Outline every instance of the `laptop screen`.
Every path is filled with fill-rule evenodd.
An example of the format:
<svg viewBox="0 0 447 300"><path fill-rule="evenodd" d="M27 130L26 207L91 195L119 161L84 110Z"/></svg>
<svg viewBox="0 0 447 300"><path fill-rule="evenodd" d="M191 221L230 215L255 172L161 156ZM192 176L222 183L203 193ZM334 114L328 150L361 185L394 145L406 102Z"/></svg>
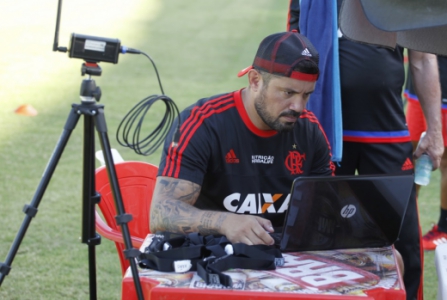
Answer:
<svg viewBox="0 0 447 300"><path fill-rule="evenodd" d="M285 220L280 245L281 251L301 251L339 249L380 247L388 246L394 243L398 237L413 185L414 175L361 175L357 176L298 177L293 182L289 207Z"/></svg>

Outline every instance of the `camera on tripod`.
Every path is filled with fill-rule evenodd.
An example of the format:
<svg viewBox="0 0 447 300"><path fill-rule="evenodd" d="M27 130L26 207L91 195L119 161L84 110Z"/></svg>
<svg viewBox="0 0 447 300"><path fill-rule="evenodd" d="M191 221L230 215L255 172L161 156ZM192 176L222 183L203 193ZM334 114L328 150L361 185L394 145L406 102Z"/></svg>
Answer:
<svg viewBox="0 0 447 300"><path fill-rule="evenodd" d="M69 52L69 58L78 58L83 59L88 62L108 62L116 64L118 61L118 57L121 50L121 44L120 40L79 34L73 33L71 37Z"/></svg>
<svg viewBox="0 0 447 300"><path fill-rule="evenodd" d="M96 282L96 267L95 246L100 245L101 237L96 231L95 212L95 206L99 201L101 196L95 189L95 127L98 134L104 156L107 171L114 198L117 216L115 221L120 225L125 248L124 255L129 261L136 291L139 299L143 299L143 295L135 258L141 253L133 247L127 222L132 221L132 215L126 213L124 207L107 131L104 110L104 105L95 103L101 98L101 90L90 76L82 81L80 94L81 104L73 104L62 133L51 156L31 203L24 206L25 217L23 222L6 258L5 262L0 262L0 286L10 271L12 262L15 256L32 219L37 213L37 208L42 198L71 135L80 117L84 116L84 123L82 193L83 206L82 225L82 233L81 242L88 245L89 273L89 285L90 299L97 299ZM112 39L72 33L70 47L58 47L59 30L62 0L59 0L58 4L56 24L53 47L53 51L68 52L70 58L79 58L84 60L81 71L82 75L88 74L97 76L101 75L101 69L97 63L101 62L117 63L119 53L130 53L141 54L139 50L123 47L118 39Z"/></svg>

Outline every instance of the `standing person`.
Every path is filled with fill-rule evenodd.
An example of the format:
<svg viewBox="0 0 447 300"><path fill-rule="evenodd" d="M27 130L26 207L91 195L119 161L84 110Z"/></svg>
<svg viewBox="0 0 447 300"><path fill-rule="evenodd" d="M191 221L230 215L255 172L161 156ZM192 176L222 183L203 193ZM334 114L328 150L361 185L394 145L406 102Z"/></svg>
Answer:
<svg viewBox="0 0 447 300"><path fill-rule="evenodd" d="M440 165L441 180L440 201L440 216L438 221L422 238L423 250L435 250L437 245L447 243L447 57L437 56L438 62L442 94L442 103L441 107L442 119L442 131L444 146L444 151ZM414 150L416 149L422 132L427 130L425 119L418 98L415 93L411 77L410 71L407 78L407 85L404 94L407 100L407 111L406 118ZM421 185L416 185L416 192L418 196Z"/></svg>
<svg viewBox="0 0 447 300"><path fill-rule="evenodd" d="M398 47L394 50L382 47L355 42L347 39L340 33L338 41L341 93L343 132L343 156L336 170L336 175L373 174L413 174L413 153L410 137L406 123L402 97L402 91L405 80L404 61L404 49ZM437 64L435 55L409 50L410 66L414 75L414 81L426 117L428 121L426 135L422 140L419 148L414 154L417 159L424 151L431 157L435 169L439 167L442 152L441 119L439 109L441 100ZM402 255L405 267L404 282L408 299L423 299L422 280L423 252L420 246L421 237L415 191L414 187L410 197L401 232L394 246ZM291 0L290 5L288 30L299 29L300 0ZM338 0L338 12L342 1ZM315 21L309 18L309 26Z"/></svg>
<svg viewBox="0 0 447 300"><path fill-rule="evenodd" d="M247 244L273 244L274 240L269 233L282 224L290 197L289 193L293 180L298 176L333 175L334 167L332 162L329 143L318 121L313 114L304 108L319 76L318 53L306 37L296 32L283 32L267 36L260 44L252 66L240 71L239 76L247 75L248 86L237 91L205 98L190 106L180 114L181 123L178 144L172 142L176 125L172 129L165 142L150 211L150 222L151 232L166 231L186 234L191 232L225 235L232 243L241 242Z"/></svg>

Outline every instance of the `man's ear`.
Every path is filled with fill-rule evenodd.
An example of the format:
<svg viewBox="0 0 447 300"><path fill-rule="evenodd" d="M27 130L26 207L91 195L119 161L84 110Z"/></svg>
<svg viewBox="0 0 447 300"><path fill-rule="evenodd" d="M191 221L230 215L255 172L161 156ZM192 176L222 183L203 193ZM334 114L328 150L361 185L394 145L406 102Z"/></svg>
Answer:
<svg viewBox="0 0 447 300"><path fill-rule="evenodd" d="M247 74L249 83L249 86L252 91L257 91L261 89L262 87L263 82L261 74L256 70L255 69L251 69Z"/></svg>

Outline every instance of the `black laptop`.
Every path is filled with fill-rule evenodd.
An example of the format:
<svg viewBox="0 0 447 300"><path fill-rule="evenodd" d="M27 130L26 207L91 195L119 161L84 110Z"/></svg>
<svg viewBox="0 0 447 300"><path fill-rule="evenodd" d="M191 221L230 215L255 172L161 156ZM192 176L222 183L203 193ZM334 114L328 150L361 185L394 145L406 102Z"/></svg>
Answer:
<svg viewBox="0 0 447 300"><path fill-rule="evenodd" d="M292 186L289 206L280 237L275 237L282 252L340 249L383 247L391 245L395 242L399 234L408 203L414 180L413 175L360 175L356 176L299 177L295 179Z"/></svg>

